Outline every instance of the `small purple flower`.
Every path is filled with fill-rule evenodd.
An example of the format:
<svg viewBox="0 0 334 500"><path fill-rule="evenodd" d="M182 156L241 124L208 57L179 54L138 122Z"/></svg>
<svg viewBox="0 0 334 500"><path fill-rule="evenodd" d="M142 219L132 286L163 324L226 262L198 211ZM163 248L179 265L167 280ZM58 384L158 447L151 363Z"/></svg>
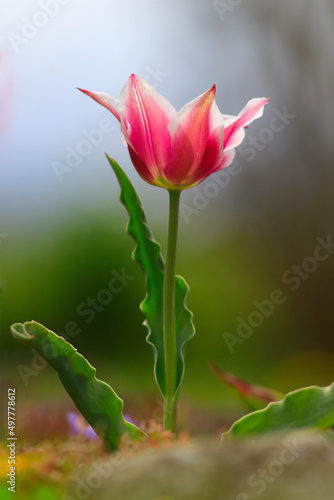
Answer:
<svg viewBox="0 0 334 500"><path fill-rule="evenodd" d="M74 436L79 435L83 435L86 439L91 441L100 439L92 427L86 422L82 416L77 414L73 412L66 412L66 416L69 423L69 433Z"/></svg>
<svg viewBox="0 0 334 500"><path fill-rule="evenodd" d="M123 417L125 421L131 424L136 425L137 425L130 415L126 414L124 414Z"/></svg>
<svg viewBox="0 0 334 500"><path fill-rule="evenodd" d="M87 440L91 441L95 440L99 440L100 439L94 430L91 426L88 425L84 427L83 433Z"/></svg>

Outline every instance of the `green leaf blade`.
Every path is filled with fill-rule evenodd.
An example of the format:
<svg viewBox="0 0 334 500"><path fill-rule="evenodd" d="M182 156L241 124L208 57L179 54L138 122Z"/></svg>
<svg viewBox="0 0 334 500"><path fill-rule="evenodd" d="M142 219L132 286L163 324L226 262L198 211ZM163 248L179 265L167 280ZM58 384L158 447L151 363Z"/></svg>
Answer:
<svg viewBox="0 0 334 500"><path fill-rule="evenodd" d="M289 393L281 401L270 403L266 408L256 411L245 416L233 424L229 431L224 435L232 437L245 437L262 433L267 432L287 430L303 428L312 428L322 430L327 429L334 425L334 384L324 388L313 386L300 389Z"/></svg>
<svg viewBox="0 0 334 500"><path fill-rule="evenodd" d="M33 321L22 324L12 324L11 331L15 339L36 350L57 372L64 387L83 416L100 437L109 451L116 449L123 434L129 433L133 439L139 439L145 435L135 426L125 421L122 414L123 402L108 384L95 378L96 371L84 357L77 352L75 348L61 337L37 322Z"/></svg>
<svg viewBox="0 0 334 500"><path fill-rule="evenodd" d="M147 294L140 307L146 318L144 323L148 330L147 341L153 348L154 364L154 373L157 384L163 396L165 396L166 387L163 330L163 288L165 263L160 251L160 246L154 239L149 227L139 198L130 181L116 161L106 155L115 173L121 188L120 200L128 212L129 220L126 229L135 241L136 245L132 255L133 259L139 264L145 275ZM175 300L177 359L177 374L174 399L178 399L184 372L184 358L186 344L195 332L192 320L192 314L186 306L186 299L189 288L183 277L177 276L175 284Z"/></svg>

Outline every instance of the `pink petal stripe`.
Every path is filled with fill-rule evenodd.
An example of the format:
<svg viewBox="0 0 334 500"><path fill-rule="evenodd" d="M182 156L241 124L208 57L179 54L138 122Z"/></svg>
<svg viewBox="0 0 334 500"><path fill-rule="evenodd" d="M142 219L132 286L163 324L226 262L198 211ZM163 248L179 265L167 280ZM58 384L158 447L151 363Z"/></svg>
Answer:
<svg viewBox="0 0 334 500"><path fill-rule="evenodd" d="M225 152L233 149L240 145L243 141L246 135L245 128L242 127L240 128L235 127L231 134L230 131L228 127L225 128L224 145L224 150ZM225 138L228 137L228 139ZM229 136L227 135L230 134Z"/></svg>
<svg viewBox="0 0 334 500"><path fill-rule="evenodd" d="M189 184L194 185L194 180L196 180L196 184L202 181L208 176L210 172L214 171L221 162L223 158L223 152L220 139L218 134L214 133L210 136L207 142L206 148L203 155L200 163L194 171L189 174L189 178L185 179L185 183Z"/></svg>
<svg viewBox="0 0 334 500"><path fill-rule="evenodd" d="M147 182L151 184L155 184L155 180L150 171L149 170L135 151L130 145L128 145L128 149L131 160L137 171L142 178Z"/></svg>
<svg viewBox="0 0 334 500"><path fill-rule="evenodd" d="M217 165L212 168L207 168L207 169L202 176L201 178L199 175L197 180L191 187L194 185L198 184L205 180L206 178L212 174L229 166L233 161L235 157L235 150L231 150L231 151L224 152L224 156L222 161L221 162L217 167Z"/></svg>
<svg viewBox="0 0 334 500"><path fill-rule="evenodd" d="M119 122L123 142L127 145L132 162L139 174L146 182L169 189L183 189L196 185L213 173L230 165L235 157L235 149L245 138L245 128L254 120L262 116L264 106L269 100L265 98L257 98L250 100L238 116L221 114L215 101L215 85L200 96L187 104L177 113L174 107L150 84L133 73L122 89L118 99L102 92L95 92L78 89L112 112Z"/></svg>
<svg viewBox="0 0 334 500"><path fill-rule="evenodd" d="M100 104L105 107L112 112L112 114L116 117L119 122L120 120L120 115L118 111L118 100L111 96L103 92L94 92L82 89L77 87L78 91L79 90L93 99Z"/></svg>
<svg viewBox="0 0 334 500"><path fill-rule="evenodd" d="M186 180L192 184L191 179L194 172L201 162L208 140L210 133L210 111L214 98L216 89L214 84L213 87L203 94L194 100L190 102L180 110L169 125L172 141L171 155L167 166L164 171L165 176L170 183L176 185L182 185Z"/></svg>
<svg viewBox="0 0 334 500"><path fill-rule="evenodd" d="M254 120L262 116L263 114L263 106L267 103L269 99L265 98L254 98L248 102L244 109L240 112L237 118L231 124L230 120L227 120L229 123L225 125L224 150L228 150L234 148L240 144L244 138L244 134L239 132L248 125Z"/></svg>
<svg viewBox="0 0 334 500"><path fill-rule="evenodd" d="M135 75L131 75L127 83L124 87L120 95L119 102L119 109L124 126L122 131L127 141L135 151L142 161L151 172L154 177L161 177L163 168L167 163L170 151L171 138L167 127L176 112L173 106L164 98L158 93L154 87L144 80Z"/></svg>

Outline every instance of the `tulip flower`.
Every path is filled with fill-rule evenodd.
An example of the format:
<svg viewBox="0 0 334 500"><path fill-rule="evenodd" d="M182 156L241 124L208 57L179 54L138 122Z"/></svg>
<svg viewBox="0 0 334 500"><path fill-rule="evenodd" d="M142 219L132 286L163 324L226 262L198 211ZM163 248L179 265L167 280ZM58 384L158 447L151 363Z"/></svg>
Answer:
<svg viewBox="0 0 334 500"><path fill-rule="evenodd" d="M198 184L211 174L226 167L232 163L235 155L235 149L245 138L245 128L254 120L262 116L264 105L268 102L267 98L252 98L238 116L222 115L215 101L216 85L184 106L179 112L150 84L136 75L132 74L123 88L118 99L101 92L95 92L79 89L112 112L119 122L123 141L127 145L132 162L141 177L150 184L165 188L169 191L169 215L163 295L163 329L166 391L165 398L165 429L174 432L176 427L177 395L175 388L177 376L177 353L175 319L175 281L177 238L180 195L181 191Z"/></svg>
<svg viewBox="0 0 334 500"><path fill-rule="evenodd" d="M211 174L226 167L232 163L235 155L235 149L243 140L245 136L244 129L254 120L262 116L264 106L269 100L265 98L255 98L250 100L242 111L236 116L222 115L215 101L216 89L215 85L198 97L184 106L179 112L150 84L136 75L132 74L123 88L119 100L102 92L95 92L79 89L112 112L119 122L123 140L128 148L131 159L139 175L148 183L171 190L182 190L198 184Z"/></svg>

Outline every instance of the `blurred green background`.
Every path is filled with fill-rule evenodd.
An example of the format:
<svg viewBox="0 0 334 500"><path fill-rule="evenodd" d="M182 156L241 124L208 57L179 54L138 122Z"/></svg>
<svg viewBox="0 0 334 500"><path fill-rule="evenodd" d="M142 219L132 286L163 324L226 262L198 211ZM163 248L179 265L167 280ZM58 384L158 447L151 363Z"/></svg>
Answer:
<svg viewBox="0 0 334 500"><path fill-rule="evenodd" d="M16 386L22 400L64 397L63 389L50 368L23 380L18 366L32 367L33 354L13 341L8 330L12 323L35 319L58 333L65 333L68 323L75 323L81 332L72 339L74 345L97 369L97 376L106 379L122 397L129 394L139 408L142 395L159 398L152 376L153 361L138 305L145 296L144 277L132 259L133 241L123 232L128 217L118 201L118 184L104 156L104 150L117 159L129 175L139 193L154 234L164 250L167 215L167 192L144 184L131 165L116 124L106 111L74 90L76 85L117 95L132 71L149 79L178 109L217 82L217 103L222 113L237 114L251 97L271 97L262 118L249 127L244 146L239 149L233 168L183 193L177 268L191 286L187 304L193 312L197 335L188 343L183 398L190 404L228 415L226 404L233 396L211 375L206 364L212 359L222 368L255 383L286 391L310 384L327 385L333 381L334 351L333 325L334 257L329 249L324 260L313 260L318 239L334 239L333 152L333 96L334 80L332 59L334 8L329 0L315 3L255 0L251 2L164 1L101 1L98 8L91 0L82 4L74 0L39 19L37 13L46 10L33 0L10 7L3 1L1 49L1 209L0 232L1 321L0 349L2 387ZM254 326L252 334L229 350L225 334L237 335L238 318L247 319L257 308L254 302L268 300L275 289L281 290L286 300ZM88 299L100 297L114 271L123 271L134 278L91 318L80 313ZM104 118L116 125L111 132L91 139ZM36 27L33 37L25 24L24 17ZM75 168L66 155L76 152ZM59 175L59 163L68 169ZM298 280L286 282L302 271Z"/></svg>

